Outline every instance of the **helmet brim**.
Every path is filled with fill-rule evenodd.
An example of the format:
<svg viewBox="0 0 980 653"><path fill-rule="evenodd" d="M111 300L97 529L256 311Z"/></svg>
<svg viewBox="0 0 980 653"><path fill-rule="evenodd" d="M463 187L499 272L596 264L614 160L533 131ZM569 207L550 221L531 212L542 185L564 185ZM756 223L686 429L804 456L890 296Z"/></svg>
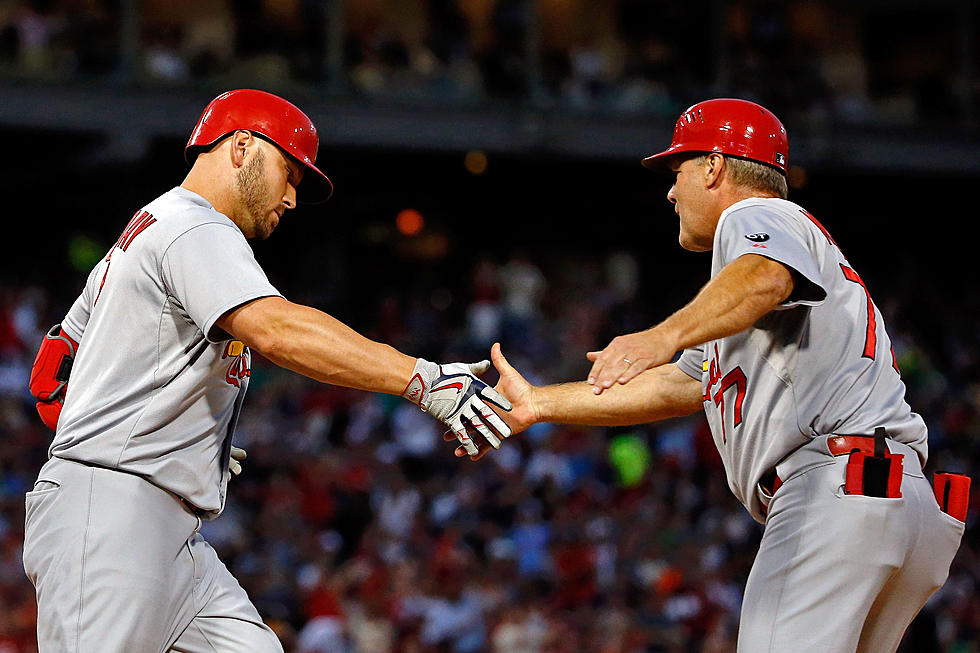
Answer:
<svg viewBox="0 0 980 653"><path fill-rule="evenodd" d="M658 172L669 172L669 157L672 153L668 151L658 153L649 156L641 160L642 165L648 169Z"/></svg>
<svg viewBox="0 0 980 653"><path fill-rule="evenodd" d="M287 150L261 132L251 131L255 135L276 147L282 154L305 169L303 178L297 188L297 202L305 204L319 204L325 202L332 196L334 188L330 180L314 163L311 159L300 159L294 153Z"/></svg>
<svg viewBox="0 0 980 653"><path fill-rule="evenodd" d="M665 150L642 159L641 163L644 167L657 172L671 172L671 165L675 156L687 153L694 154L703 153L703 150L692 150L683 146L671 146Z"/></svg>
<svg viewBox="0 0 980 653"><path fill-rule="evenodd" d="M334 188L332 183L327 176L314 165L303 162L302 164L306 170L304 176L297 188L297 201L304 204L319 204L325 202L332 196Z"/></svg>
<svg viewBox="0 0 980 653"><path fill-rule="evenodd" d="M682 156L693 157L710 154L716 152L725 156L753 162L773 168L785 176L786 170L775 164L744 156L721 152L717 150L694 148L679 146L669 148L664 151L645 157L641 162L644 167L657 172L673 172L672 166L677 158Z"/></svg>

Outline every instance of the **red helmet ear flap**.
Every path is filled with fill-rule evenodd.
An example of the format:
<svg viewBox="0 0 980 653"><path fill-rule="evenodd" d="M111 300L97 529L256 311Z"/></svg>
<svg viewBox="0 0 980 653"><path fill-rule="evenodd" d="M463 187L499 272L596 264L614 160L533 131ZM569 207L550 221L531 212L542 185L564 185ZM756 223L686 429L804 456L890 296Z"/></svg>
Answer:
<svg viewBox="0 0 980 653"><path fill-rule="evenodd" d="M721 98L704 101L691 106L680 116L675 125L671 145L665 150L643 159L643 165L652 168L666 167L671 155L689 152L715 152L743 158L772 166L785 175L788 163L788 140L785 127L773 113L758 104L740 99Z"/></svg>

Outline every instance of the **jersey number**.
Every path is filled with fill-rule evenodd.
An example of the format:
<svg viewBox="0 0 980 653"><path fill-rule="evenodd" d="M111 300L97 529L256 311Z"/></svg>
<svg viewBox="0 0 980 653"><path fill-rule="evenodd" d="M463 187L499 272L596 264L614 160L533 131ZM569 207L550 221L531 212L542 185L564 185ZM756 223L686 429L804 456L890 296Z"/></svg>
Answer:
<svg viewBox="0 0 980 653"><path fill-rule="evenodd" d="M736 367L725 375L722 379L718 388L713 397L714 404L718 406L721 416L723 438L723 442L727 442L727 435L725 427L725 408L724 393L731 388L735 387L735 402L733 408L733 429L738 427L741 423L742 419L742 406L745 396L747 381L745 376L740 367Z"/></svg>
<svg viewBox="0 0 980 653"><path fill-rule="evenodd" d="M729 389L735 388L735 398L733 408L733 429L738 427L742 421L742 409L747 387L747 379L740 367L736 367L721 377L721 367L717 343L714 347L714 356L708 368L708 390L702 398L704 402L712 401L719 409L722 428L723 442L727 442L727 431L725 425L725 394ZM711 392L717 383L717 389L712 396Z"/></svg>
<svg viewBox="0 0 980 653"><path fill-rule="evenodd" d="M856 271L841 262L840 266L845 278L849 281L860 285L865 294L866 300L867 317L865 339L862 357L875 360L877 343L875 307L867 287ZM805 210L801 209L802 213L818 228L827 239L829 243L840 251L839 247L826 229L812 214ZM900 373L893 347L891 351L893 368Z"/></svg>
<svg viewBox="0 0 980 653"><path fill-rule="evenodd" d="M846 279L861 286L864 291L866 297L867 319L864 350L862 356L869 359L874 360L875 356L877 340L876 335L876 327L875 308L869 292L866 285L856 271L843 264L839 264Z"/></svg>

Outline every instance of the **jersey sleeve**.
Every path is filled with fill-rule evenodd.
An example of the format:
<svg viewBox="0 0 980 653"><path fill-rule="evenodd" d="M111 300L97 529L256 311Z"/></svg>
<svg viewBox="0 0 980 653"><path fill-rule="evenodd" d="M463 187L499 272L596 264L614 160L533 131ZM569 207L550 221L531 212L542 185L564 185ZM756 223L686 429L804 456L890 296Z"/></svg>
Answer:
<svg viewBox="0 0 980 653"><path fill-rule="evenodd" d="M822 303L827 294L821 280L818 262L810 248L804 231L796 228L784 216L757 206L751 206L734 211L728 215L721 227L720 242L725 264L729 263L746 254L756 254L781 263L795 273L793 292L779 308L790 308L801 304L814 306Z"/></svg>
<svg viewBox="0 0 980 653"><path fill-rule="evenodd" d="M213 325L224 313L246 302L263 297L281 295L270 282L256 260L250 246L236 226L217 223L206 223L189 229L174 240L163 255L161 265L162 278L168 293L176 299L209 341L216 342L222 339L211 333Z"/></svg>
<svg viewBox="0 0 980 653"><path fill-rule="evenodd" d="M696 380L701 381L703 372L703 365L704 357L702 344L683 350L676 363L677 367L683 372Z"/></svg>
<svg viewBox="0 0 980 653"><path fill-rule="evenodd" d="M100 264L95 266L90 273L87 281L82 291L69 310L62 321L61 326L69 337L77 343L81 341L83 335L90 317L92 308L92 295L93 283L104 273L105 259Z"/></svg>

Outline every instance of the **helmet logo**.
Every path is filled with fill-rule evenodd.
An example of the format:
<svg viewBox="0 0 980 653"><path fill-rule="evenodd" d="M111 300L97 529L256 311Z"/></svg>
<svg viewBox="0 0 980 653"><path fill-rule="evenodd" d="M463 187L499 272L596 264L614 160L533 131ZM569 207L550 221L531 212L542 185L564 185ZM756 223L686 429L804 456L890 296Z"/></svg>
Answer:
<svg viewBox="0 0 980 653"><path fill-rule="evenodd" d="M785 157L783 153L777 152L775 154L775 161L778 165L783 166L785 165Z"/></svg>

